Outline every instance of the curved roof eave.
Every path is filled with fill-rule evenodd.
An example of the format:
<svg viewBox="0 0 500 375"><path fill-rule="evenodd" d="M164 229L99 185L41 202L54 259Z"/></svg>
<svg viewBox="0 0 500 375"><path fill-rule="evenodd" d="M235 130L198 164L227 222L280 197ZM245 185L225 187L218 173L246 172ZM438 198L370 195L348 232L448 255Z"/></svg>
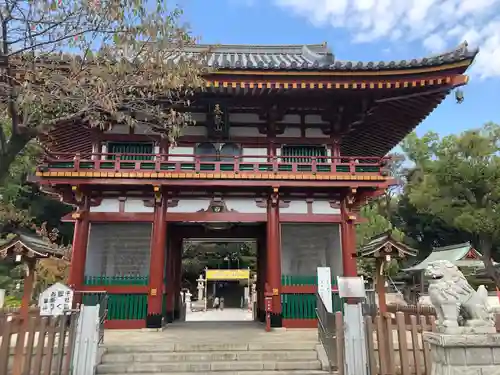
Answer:
<svg viewBox="0 0 500 375"><path fill-rule="evenodd" d="M187 48L181 51L172 53L169 58L174 64L184 57L189 58L202 53L207 53L203 58L208 68L217 69L215 73L226 74L230 73L234 74L243 71L250 73L254 71L285 72L354 72L365 73L375 72L380 73L393 71L442 67L445 70L458 64L466 70L473 61L480 49L469 49L466 41L453 49L439 54L419 58L385 61L359 61L337 60L326 44L302 45L270 45L266 46L248 45L218 45L214 46L204 45L199 45Z"/></svg>

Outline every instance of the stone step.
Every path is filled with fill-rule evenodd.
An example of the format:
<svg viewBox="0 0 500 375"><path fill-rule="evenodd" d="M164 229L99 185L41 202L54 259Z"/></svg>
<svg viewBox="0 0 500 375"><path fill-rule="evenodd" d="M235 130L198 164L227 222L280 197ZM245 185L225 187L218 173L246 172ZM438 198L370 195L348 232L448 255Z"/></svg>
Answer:
<svg viewBox="0 0 500 375"><path fill-rule="evenodd" d="M187 343L147 345L105 345L107 353L151 353L184 352L199 352L221 351L225 352L232 351L295 351L314 350L318 342L310 341L305 342L266 342L244 343Z"/></svg>
<svg viewBox="0 0 500 375"><path fill-rule="evenodd" d="M293 361L267 361L263 362L257 361L236 361L204 362L199 362L147 363L107 363L99 365L97 369L97 374L117 374L140 373L151 373L155 374L164 373L180 373L193 372L197 373L204 372L235 371L290 370L321 370L321 364L319 360Z"/></svg>
<svg viewBox="0 0 500 375"><path fill-rule="evenodd" d="M330 373L326 371L314 370L301 370L295 371L292 370L288 371L233 371L199 372L186 372L181 375L320 375L329 374L334 375L339 374L336 372ZM172 373L163 372L161 373L122 373L118 375L172 375Z"/></svg>
<svg viewBox="0 0 500 375"><path fill-rule="evenodd" d="M232 351L186 352L170 352L158 354L159 353L114 353L104 354L102 361L103 364L110 363L125 362L146 362L153 363L176 362L205 362L228 361L290 361L313 360L317 359L317 354L314 350L294 351Z"/></svg>

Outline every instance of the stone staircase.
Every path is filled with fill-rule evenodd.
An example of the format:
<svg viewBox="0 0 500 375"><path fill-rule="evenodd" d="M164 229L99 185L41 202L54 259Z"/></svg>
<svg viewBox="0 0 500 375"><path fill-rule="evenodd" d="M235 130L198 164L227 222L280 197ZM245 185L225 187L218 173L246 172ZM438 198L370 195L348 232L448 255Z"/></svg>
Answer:
<svg viewBox="0 0 500 375"><path fill-rule="evenodd" d="M243 342L224 342L224 334L220 338L222 342L181 342L173 343L169 342L143 343L118 344L114 343L107 345L101 363L97 369L97 374L150 375L170 375L174 374L187 375L213 374L226 375L258 375L327 374L327 371L322 371L322 364L318 357L317 342L312 340L306 341L295 340L287 341L282 337L269 333L260 340L246 340L242 337Z"/></svg>

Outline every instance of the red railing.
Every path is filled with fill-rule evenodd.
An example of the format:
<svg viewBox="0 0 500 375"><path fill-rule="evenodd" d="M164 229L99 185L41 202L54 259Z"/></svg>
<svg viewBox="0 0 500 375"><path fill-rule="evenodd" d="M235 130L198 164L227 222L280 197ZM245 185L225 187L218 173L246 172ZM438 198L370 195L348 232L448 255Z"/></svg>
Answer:
<svg viewBox="0 0 500 375"><path fill-rule="evenodd" d="M43 164L37 169L41 172L53 171L78 172L84 171L101 172L185 172L208 173L234 172L238 173L253 172L298 173L353 175L357 174L381 176L386 172L382 171L390 158L380 157L352 156L348 157L314 156L280 156L258 155L240 155L236 156L226 155L160 154L128 154L95 153L82 156L78 154L52 154L46 156Z"/></svg>

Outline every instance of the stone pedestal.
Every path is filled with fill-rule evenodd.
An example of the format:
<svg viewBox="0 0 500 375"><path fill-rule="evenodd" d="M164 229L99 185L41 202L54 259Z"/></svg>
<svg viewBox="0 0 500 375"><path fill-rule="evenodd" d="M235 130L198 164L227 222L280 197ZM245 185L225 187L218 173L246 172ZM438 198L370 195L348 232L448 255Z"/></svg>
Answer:
<svg viewBox="0 0 500 375"><path fill-rule="evenodd" d="M424 332L423 337L424 341L430 344L431 352L431 375L500 375L500 334L495 333L481 334L449 334L430 332Z"/></svg>

